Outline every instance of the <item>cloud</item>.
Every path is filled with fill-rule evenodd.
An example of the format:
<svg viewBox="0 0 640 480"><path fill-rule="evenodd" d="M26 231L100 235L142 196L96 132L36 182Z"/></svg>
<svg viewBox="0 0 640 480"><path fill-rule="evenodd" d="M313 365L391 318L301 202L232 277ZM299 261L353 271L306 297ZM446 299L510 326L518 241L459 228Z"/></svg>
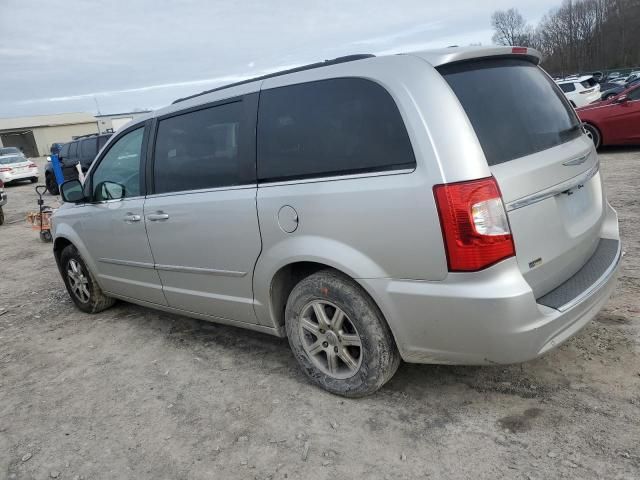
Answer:
<svg viewBox="0 0 640 480"><path fill-rule="evenodd" d="M389 53L449 45L490 42L489 19L493 10L512 6L513 0L482 2L475 0L397 0L394 4L384 0L268 0L247 0L240 2L233 0L135 0L104 3L81 0L66 0L62 3L34 0L2 0L0 23L0 116L15 116L73 111L96 111L94 98L99 99L101 111L109 112L166 105L176 98L278 69L354 53ZM536 18L560 0L521 0L517 6L527 18ZM16 19L29 19L27 24Z"/></svg>

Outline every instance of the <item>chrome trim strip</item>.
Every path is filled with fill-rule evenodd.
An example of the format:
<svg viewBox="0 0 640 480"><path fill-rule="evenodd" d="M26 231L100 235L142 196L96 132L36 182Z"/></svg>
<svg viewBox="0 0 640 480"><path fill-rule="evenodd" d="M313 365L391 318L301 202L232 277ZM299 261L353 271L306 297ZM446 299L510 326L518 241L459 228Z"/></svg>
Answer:
<svg viewBox="0 0 640 480"><path fill-rule="evenodd" d="M595 176L599 170L599 160L590 169L577 176L558 184L528 196L526 196L510 202L505 205L508 212L536 203L561 194L578 186L585 183Z"/></svg>
<svg viewBox="0 0 640 480"><path fill-rule="evenodd" d="M248 272L232 271L222 270L205 268L195 267L190 267L174 265L166 265L156 264L154 268L158 270L167 271L185 273L206 274L222 276L237 277L244 277Z"/></svg>
<svg viewBox="0 0 640 480"><path fill-rule="evenodd" d="M596 281L588 288L579 295L569 302L557 308L558 311L563 312L569 310L584 301L596 291L603 287L609 280L615 272L622 258L622 242L618 239L618 248L615 259L614 261L600 277L597 281Z"/></svg>
<svg viewBox="0 0 640 480"><path fill-rule="evenodd" d="M316 177L278 181L262 182L258 184L258 188L266 188L290 185L314 183L327 182L342 180L351 180L365 178L380 177L387 176L408 174L412 173L416 170L417 166L416 167L384 171L360 173L358 174L353 174L337 175L324 177L320 175Z"/></svg>
<svg viewBox="0 0 640 480"><path fill-rule="evenodd" d="M126 266L149 269L154 269L154 264L150 263L124 260L105 258L99 258L98 261L102 263L113 264L115 265Z"/></svg>

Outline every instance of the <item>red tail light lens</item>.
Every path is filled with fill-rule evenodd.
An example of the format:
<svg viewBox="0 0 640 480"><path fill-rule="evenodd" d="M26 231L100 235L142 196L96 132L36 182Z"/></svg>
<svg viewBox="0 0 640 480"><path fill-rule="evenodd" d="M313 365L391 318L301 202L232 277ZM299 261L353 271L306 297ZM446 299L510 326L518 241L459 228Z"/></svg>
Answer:
<svg viewBox="0 0 640 480"><path fill-rule="evenodd" d="M482 270L502 260L515 255L515 249L506 214L498 185L493 176L482 179L434 186L434 193L440 219L447 257L449 272L465 272Z"/></svg>
<svg viewBox="0 0 640 480"><path fill-rule="evenodd" d="M28 168L36 168L37 166L34 162L30 162L28 165Z"/></svg>
<svg viewBox="0 0 640 480"><path fill-rule="evenodd" d="M528 49L525 47L513 47L512 49L512 53L515 54L526 54L528 53Z"/></svg>
<svg viewBox="0 0 640 480"><path fill-rule="evenodd" d="M7 172L12 171L12 167L0 167L0 172Z"/></svg>

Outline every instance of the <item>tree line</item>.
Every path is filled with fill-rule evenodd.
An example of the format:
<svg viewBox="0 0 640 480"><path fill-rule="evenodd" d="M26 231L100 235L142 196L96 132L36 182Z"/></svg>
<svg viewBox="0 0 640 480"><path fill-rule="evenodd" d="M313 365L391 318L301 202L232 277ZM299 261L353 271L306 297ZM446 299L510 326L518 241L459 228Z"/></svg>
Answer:
<svg viewBox="0 0 640 480"><path fill-rule="evenodd" d="M529 25L516 8L494 12L490 20L495 32L493 38L494 43L502 45L516 45L537 48L544 56L544 68L551 73L561 75L599 70L618 69L640 66L640 0L565 0L559 7L548 12L536 26Z"/></svg>

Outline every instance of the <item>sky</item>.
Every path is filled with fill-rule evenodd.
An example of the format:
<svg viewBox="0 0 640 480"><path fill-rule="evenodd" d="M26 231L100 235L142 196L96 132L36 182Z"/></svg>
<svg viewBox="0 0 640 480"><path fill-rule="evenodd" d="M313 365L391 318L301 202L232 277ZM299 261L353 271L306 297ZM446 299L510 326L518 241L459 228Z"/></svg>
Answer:
<svg viewBox="0 0 640 480"><path fill-rule="evenodd" d="M228 83L299 65L356 53L388 54L454 45L491 44L490 17L493 11L516 6L526 19L534 24L550 9L557 6L561 0L447 0L357 0L170 0L0 0L0 118L65 112L114 113L160 108L178 98Z"/></svg>

